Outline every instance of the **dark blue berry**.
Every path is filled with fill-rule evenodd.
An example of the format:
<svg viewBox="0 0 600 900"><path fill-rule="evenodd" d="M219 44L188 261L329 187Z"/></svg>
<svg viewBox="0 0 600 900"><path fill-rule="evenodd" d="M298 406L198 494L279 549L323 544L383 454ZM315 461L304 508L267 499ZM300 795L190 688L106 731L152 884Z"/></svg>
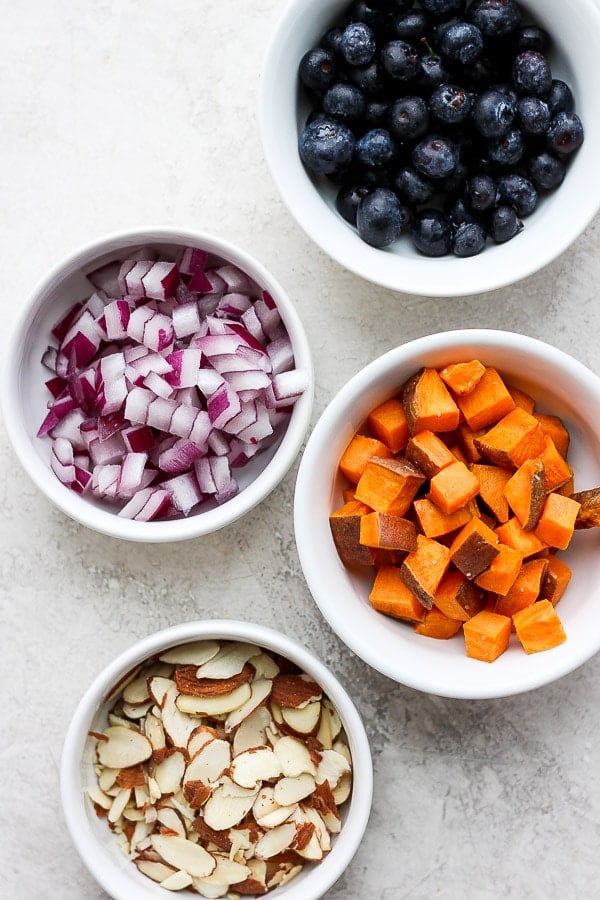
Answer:
<svg viewBox="0 0 600 900"><path fill-rule="evenodd" d="M428 202L434 194L434 187L432 182L413 168L407 166L400 169L396 174L393 180L395 189L401 198L414 205L421 205Z"/></svg>
<svg viewBox="0 0 600 900"><path fill-rule="evenodd" d="M419 252L429 257L439 257L450 253L452 246L452 227L449 218L437 209L426 209L417 213L412 225L411 234L414 245Z"/></svg>
<svg viewBox="0 0 600 900"><path fill-rule="evenodd" d="M467 206L463 198L455 198L447 207L446 214L454 229L464 222L478 222L479 220L476 214L473 213Z"/></svg>
<svg viewBox="0 0 600 900"><path fill-rule="evenodd" d="M413 148L412 155L413 164L420 173L432 179L442 179L452 174L457 168L459 157L459 147L453 140L440 135L430 135L422 140Z"/></svg>
<svg viewBox="0 0 600 900"><path fill-rule="evenodd" d="M549 64L545 56L539 52L528 50L521 53L515 58L512 69L512 79L517 92L522 95L534 95L543 97L549 93L552 83L552 76Z"/></svg>
<svg viewBox="0 0 600 900"><path fill-rule="evenodd" d="M551 191L557 188L563 182L566 172L566 167L564 163L556 157L546 151L541 151L530 157L528 163L528 167L529 173L534 183L539 190Z"/></svg>
<svg viewBox="0 0 600 900"><path fill-rule="evenodd" d="M343 218L352 225L356 227L357 212L360 201L369 193L370 189L365 185L351 183L342 186L336 196L336 208Z"/></svg>
<svg viewBox="0 0 600 900"><path fill-rule="evenodd" d="M538 202L538 194L533 182L524 176L514 173L499 177L497 184L497 198L499 205L505 204L513 207L519 217L527 216L535 210Z"/></svg>
<svg viewBox="0 0 600 900"><path fill-rule="evenodd" d="M361 118L364 114L366 105L365 98L360 89L350 84L338 82L327 90L322 101L323 110L327 115L346 122L351 122Z"/></svg>
<svg viewBox="0 0 600 900"><path fill-rule="evenodd" d="M421 5L426 12L433 17L442 19L461 14L465 8L465 0L421 0Z"/></svg>
<svg viewBox="0 0 600 900"><path fill-rule="evenodd" d="M497 39L505 37L513 32L519 27L521 20L521 11L515 0L475 0L468 9L467 18L480 29L485 38Z"/></svg>
<svg viewBox="0 0 600 900"><path fill-rule="evenodd" d="M397 99L390 108L389 121L389 129L396 138L401 141L408 141L416 139L424 135L427 131L429 124L429 110L426 102L420 96L407 96Z"/></svg>
<svg viewBox="0 0 600 900"><path fill-rule="evenodd" d="M496 187L494 179L490 175L478 174L469 178L466 183L464 193L464 198L465 202L470 209L475 212L484 212L491 208L494 204L496 195Z"/></svg>
<svg viewBox="0 0 600 900"><path fill-rule="evenodd" d="M489 224L489 234L496 243L503 243L513 238L522 229L522 225L515 210L512 206L504 205L498 205L492 212Z"/></svg>
<svg viewBox="0 0 600 900"><path fill-rule="evenodd" d="M308 51L303 57L299 66L299 75L303 84L312 91L324 92L334 83L337 77L337 67L334 54L330 51L319 46Z"/></svg>
<svg viewBox="0 0 600 900"><path fill-rule="evenodd" d="M368 127L385 127L388 121L390 106L389 102L384 100L375 99L367 101L363 120Z"/></svg>
<svg viewBox="0 0 600 900"><path fill-rule="evenodd" d="M579 116L575 113L559 112L552 118L546 134L548 149L563 156L571 155L580 147L584 139L583 125Z"/></svg>
<svg viewBox="0 0 600 900"><path fill-rule="evenodd" d="M452 173L444 178L436 185L440 192L448 196L453 196L462 192L469 173L465 164L459 158L456 167Z"/></svg>
<svg viewBox="0 0 600 900"><path fill-rule="evenodd" d="M401 40L396 40L388 43L384 46L381 52L381 59L383 67L390 77L399 81L409 81L416 77L419 70L419 57L413 46L406 42Z"/></svg>
<svg viewBox="0 0 600 900"><path fill-rule="evenodd" d="M386 84L383 71L378 62L374 62L364 67L351 67L348 73L349 81L361 90L365 96L381 96L385 91Z"/></svg>
<svg viewBox="0 0 600 900"><path fill-rule="evenodd" d="M379 188L366 195L359 203L357 214L357 227L359 235L369 245L379 248L385 247L397 240L410 221L410 212L407 207L402 205L393 191L383 188Z"/></svg>
<svg viewBox="0 0 600 900"><path fill-rule="evenodd" d="M498 91L502 93L516 106L518 102L519 96L515 90L511 82L505 81L497 83L490 84L488 89L492 91Z"/></svg>
<svg viewBox="0 0 600 900"><path fill-rule="evenodd" d="M441 40L441 49L444 56L453 63L463 66L472 65L482 54L484 45L481 31L477 26L464 22L457 22L446 29Z"/></svg>
<svg viewBox="0 0 600 900"><path fill-rule="evenodd" d="M356 0L352 4L349 11L348 18L353 22L358 21L364 23L372 29L375 30L382 28L386 22L386 17L383 11L367 0Z"/></svg>
<svg viewBox="0 0 600 900"><path fill-rule="evenodd" d="M394 31L397 37L410 43L415 44L427 33L428 21L427 17L423 11L419 9L414 9L395 19L393 25Z"/></svg>
<svg viewBox="0 0 600 900"><path fill-rule="evenodd" d="M525 147L522 132L518 129L511 129L507 134L499 138L490 139L488 143L488 154L491 161L496 164L503 167L512 167L517 165L523 157Z"/></svg>
<svg viewBox="0 0 600 900"><path fill-rule="evenodd" d="M382 128L375 128L367 132L357 140L355 150L355 155L358 162L362 165L377 168L388 166L394 159L397 153L397 147L393 138L387 130Z"/></svg>
<svg viewBox="0 0 600 900"><path fill-rule="evenodd" d="M376 47L376 43L375 36L371 28L363 22L356 22L350 24L345 28L340 41L340 50L344 58L349 65L358 66L364 66L369 64L375 55Z"/></svg>
<svg viewBox="0 0 600 900"><path fill-rule="evenodd" d="M349 165L353 158L355 146L355 139L351 130L344 124L331 119L322 118L308 124L301 134L299 142L299 152L302 161L309 170L317 174L332 174Z"/></svg>
<svg viewBox="0 0 600 900"><path fill-rule="evenodd" d="M336 55L341 55L341 41L343 33L343 28L337 26L328 30L323 37L321 42L323 47L331 51Z"/></svg>
<svg viewBox="0 0 600 900"><path fill-rule="evenodd" d="M484 248L487 237L484 228L478 223L462 222L456 229L453 240L452 249L454 255L460 258L466 258L479 254Z"/></svg>
<svg viewBox="0 0 600 900"><path fill-rule="evenodd" d="M442 84L433 91L429 100L429 107L433 116L440 122L450 126L459 124L465 121L471 112L472 104L471 95L460 86L452 84Z"/></svg>
<svg viewBox="0 0 600 900"><path fill-rule="evenodd" d="M517 104L517 115L520 126L523 132L528 135L541 135L547 130L551 117L548 106L541 98L533 96L521 98Z"/></svg>
<svg viewBox="0 0 600 900"><path fill-rule="evenodd" d="M473 118L475 127L482 136L488 138L501 137L509 131L513 122L516 110L515 106L506 94L497 90L489 90L479 95L475 101L473 111Z"/></svg>
<svg viewBox="0 0 600 900"><path fill-rule="evenodd" d="M527 25L518 29L515 38L515 43L518 51L533 50L541 53L545 53L549 46L550 40L548 33L541 27L534 25Z"/></svg>
<svg viewBox="0 0 600 900"><path fill-rule="evenodd" d="M444 62L440 56L436 54L428 52L419 58L419 70L417 76L417 82L420 87L426 90L431 89L449 80L450 74Z"/></svg>
<svg viewBox="0 0 600 900"><path fill-rule="evenodd" d="M559 79L553 79L550 90L546 98L546 101L552 117L559 112L572 112L574 107L574 99L570 88L565 82Z"/></svg>

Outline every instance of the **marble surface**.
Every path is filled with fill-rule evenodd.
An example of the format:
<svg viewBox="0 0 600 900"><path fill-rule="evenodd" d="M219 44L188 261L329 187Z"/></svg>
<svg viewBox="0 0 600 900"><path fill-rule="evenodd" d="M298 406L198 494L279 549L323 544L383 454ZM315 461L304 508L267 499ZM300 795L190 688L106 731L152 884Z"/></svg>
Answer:
<svg viewBox="0 0 600 900"><path fill-rule="evenodd" d="M295 468L265 503L227 531L187 544L153 547L124 544L82 529L51 507L22 473L2 429L0 434L1 572L2 804L0 894L5 897L101 900L105 896L79 861L66 832L60 808L57 773L64 731L86 685L113 656L141 635L187 619L229 616L270 624L301 640L334 670L352 694L369 730L375 766L375 796L369 832L347 872L327 894L328 900L463 900L510 900L597 897L600 784L596 776L599 734L600 656L559 682L529 694L492 702L460 702L423 695L385 679L352 655L328 628L309 595L299 567L291 522ZM600 274L600 222L598 218L559 260L526 281L496 293L448 301L395 294L357 279L326 257L300 231L279 198L264 162L257 127L257 86L262 54L281 7L279 0L176 0L88 0L84 3L24 0L3 6L1 188L3 261L0 291L4 333L12 324L23 298L54 263L73 248L107 232L151 223L190 226L222 234L260 258L286 286L305 323L317 366L314 422L336 390L361 366L393 345L430 332L467 325L506 328L547 339L600 373L597 336L600 325L596 283Z"/></svg>

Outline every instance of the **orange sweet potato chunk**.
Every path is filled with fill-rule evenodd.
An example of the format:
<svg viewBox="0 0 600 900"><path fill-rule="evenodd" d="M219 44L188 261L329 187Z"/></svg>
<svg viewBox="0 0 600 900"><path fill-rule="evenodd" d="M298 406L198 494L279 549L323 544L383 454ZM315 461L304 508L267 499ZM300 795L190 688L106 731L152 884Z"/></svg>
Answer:
<svg viewBox="0 0 600 900"><path fill-rule="evenodd" d="M536 535L535 531L525 531L516 516L512 516L507 522L500 525L495 528L495 532L500 542L509 545L522 554L523 559L540 553L547 549L547 545Z"/></svg>
<svg viewBox="0 0 600 900"><path fill-rule="evenodd" d="M503 615L512 616L517 612L536 602L540 596L548 564L546 559L537 559L524 561L516 578L508 593L496 599L495 611Z"/></svg>
<svg viewBox="0 0 600 900"><path fill-rule="evenodd" d="M424 473L426 477L430 478L435 475L442 469L456 461L456 458L446 444L433 432L429 430L424 430L411 437L406 447L405 457Z"/></svg>
<svg viewBox="0 0 600 900"><path fill-rule="evenodd" d="M550 555L547 561L547 566L540 592L540 599L548 599L555 607L563 595L572 577L572 572L569 566L556 555Z"/></svg>
<svg viewBox="0 0 600 900"><path fill-rule="evenodd" d="M530 654L554 648L566 641L566 635L561 621L552 604L549 600L541 600L514 614L513 621L517 636L526 653Z"/></svg>
<svg viewBox="0 0 600 900"><path fill-rule="evenodd" d="M471 466L471 470L479 482L479 496L487 508L500 524L508 521L511 513L503 490L514 472L510 469L492 465L475 463Z"/></svg>
<svg viewBox="0 0 600 900"><path fill-rule="evenodd" d="M426 479L420 471L405 459L394 459L375 457L368 461L357 485L355 495L357 499L379 512L402 516L408 511L417 492Z"/></svg>
<svg viewBox="0 0 600 900"><path fill-rule="evenodd" d="M550 435L544 433L544 449L539 458L544 465L545 479L545 489L548 493L557 489L569 483L573 476L572 470L563 455L560 454L556 445Z"/></svg>
<svg viewBox="0 0 600 900"><path fill-rule="evenodd" d="M356 433L353 437L342 455L339 465L342 472L353 484L357 484L363 472L368 461L373 457L391 458L393 454L381 441L365 435Z"/></svg>
<svg viewBox="0 0 600 900"><path fill-rule="evenodd" d="M361 565L373 565L373 556L371 550L360 543L360 525L362 517L371 511L370 507L352 498L333 512L329 518L331 533L339 556L343 563L350 566Z"/></svg>
<svg viewBox="0 0 600 900"><path fill-rule="evenodd" d="M569 432L561 418L554 415L535 412L534 415L539 422L543 433L552 439L560 455L565 459L567 458L570 441Z"/></svg>
<svg viewBox="0 0 600 900"><path fill-rule="evenodd" d="M502 417L515 408L515 403L506 385L496 369L488 366L473 390L466 394L457 397L457 402L460 410L469 427L473 431L485 428L499 421Z"/></svg>
<svg viewBox="0 0 600 900"><path fill-rule="evenodd" d="M450 553L447 547L432 539L417 535L417 549L407 555L400 568L400 574L403 581L426 609L431 609L435 594L450 562Z"/></svg>
<svg viewBox="0 0 600 900"><path fill-rule="evenodd" d="M540 517L546 496L545 469L543 462L539 459L529 459L522 463L507 482L504 488L504 494L512 511L517 517L524 530L532 530L536 525Z"/></svg>
<svg viewBox="0 0 600 900"><path fill-rule="evenodd" d="M423 368L407 381L403 390L403 404L410 431L412 435L424 430L430 430L436 433L442 433L454 431L458 427L460 415L458 407L435 368Z"/></svg>
<svg viewBox="0 0 600 900"><path fill-rule="evenodd" d="M417 531L414 523L398 515L392 515L373 511L362 516L360 522L360 543L368 547L393 550L401 550L409 552L417 548Z"/></svg>
<svg viewBox="0 0 600 900"><path fill-rule="evenodd" d="M434 597L434 605L448 617L462 621L466 621L481 610L485 602L483 592L479 590L460 572L454 569L449 569L443 577Z"/></svg>
<svg viewBox="0 0 600 900"><path fill-rule="evenodd" d="M475 582L481 589L500 595L506 595L513 585L520 571L523 557L519 552L504 544L498 544L498 553L492 560L488 568L475 578Z"/></svg>
<svg viewBox="0 0 600 900"><path fill-rule="evenodd" d="M430 610L427 610L423 621L416 624L414 627L415 632L421 635L437 639L448 639L456 635L462 626L462 622L448 617L434 605Z"/></svg>
<svg viewBox="0 0 600 900"><path fill-rule="evenodd" d="M452 514L475 498L479 491L479 482L477 478L462 461L457 460L446 466L430 479L430 485L429 498L447 515Z"/></svg>
<svg viewBox="0 0 600 900"><path fill-rule="evenodd" d="M500 466L517 468L527 459L540 456L545 446L544 436L539 423L536 418L521 408L517 407L502 418L487 432L482 436L474 439L474 443L483 456L493 463Z"/></svg>
<svg viewBox="0 0 600 900"><path fill-rule="evenodd" d="M449 534L468 523L472 517L479 515L476 504L472 502L462 507L453 513L449 514L444 513L437 505L427 498L419 498L414 500L413 507L420 528L425 537L436 538Z"/></svg>
<svg viewBox="0 0 600 900"><path fill-rule="evenodd" d="M542 541L549 546L564 550L568 547L574 532L577 516L580 509L580 504L572 498L553 492L547 496L538 522L535 528L535 535Z"/></svg>
<svg viewBox="0 0 600 900"><path fill-rule="evenodd" d="M474 389L482 377L485 373L485 366L478 359L474 359L467 362L454 363L443 367L439 372L441 378L454 394L461 395L467 394Z"/></svg>
<svg viewBox="0 0 600 900"><path fill-rule="evenodd" d="M509 617L484 609L463 624L466 655L471 658L487 662L494 662L507 649L510 638L512 623Z"/></svg>
<svg viewBox="0 0 600 900"><path fill-rule="evenodd" d="M393 397L380 404L368 414L368 424L373 435L381 441L395 454L405 449L409 438L409 431L402 401L397 397Z"/></svg>
<svg viewBox="0 0 600 900"><path fill-rule="evenodd" d="M376 610L390 616L412 622L419 622L424 619L426 610L405 584L401 577L399 567L392 565L381 565L377 571L372 589L369 598L371 603Z"/></svg>
<svg viewBox="0 0 600 900"><path fill-rule="evenodd" d="M485 570L499 553L499 543L496 533L479 518L473 518L455 537L450 547L450 557L454 566L466 576L469 580L473 580Z"/></svg>

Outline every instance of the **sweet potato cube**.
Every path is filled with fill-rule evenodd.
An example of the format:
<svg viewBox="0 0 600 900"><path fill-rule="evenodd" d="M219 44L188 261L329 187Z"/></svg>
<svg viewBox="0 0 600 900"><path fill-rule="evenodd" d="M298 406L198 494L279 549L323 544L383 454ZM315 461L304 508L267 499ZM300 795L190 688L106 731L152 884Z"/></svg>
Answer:
<svg viewBox="0 0 600 900"><path fill-rule="evenodd" d="M551 438L561 456L566 459L568 454L570 439L569 432L564 423L558 416L549 414L539 413L535 412L535 417L539 422L543 433Z"/></svg>
<svg viewBox="0 0 600 900"><path fill-rule="evenodd" d="M484 599L482 591L478 590L462 573L454 569L450 569L445 574L434 596L434 606L450 618L462 621L466 621L481 610L484 604Z"/></svg>
<svg viewBox="0 0 600 900"><path fill-rule="evenodd" d="M487 427L499 421L502 417L515 408L515 403L506 385L496 369L492 367L487 367L474 389L467 394L457 397L457 402L460 410L470 429L476 431Z"/></svg>
<svg viewBox="0 0 600 900"><path fill-rule="evenodd" d="M479 489L479 482L477 478L462 461L457 460L444 468L431 478L430 485L429 497L446 515L455 512L477 496Z"/></svg>
<svg viewBox="0 0 600 900"><path fill-rule="evenodd" d="M356 498L377 511L402 516L407 512L417 492L426 479L420 471L405 459L392 459L375 457L368 462L358 482L355 494Z"/></svg>
<svg viewBox="0 0 600 900"><path fill-rule="evenodd" d="M543 462L539 459L527 459L513 474L504 487L504 494L512 511L518 518L524 530L532 530L536 525L540 517L546 496L545 483L545 468Z"/></svg>
<svg viewBox="0 0 600 900"><path fill-rule="evenodd" d="M484 609L463 624L466 655L471 658L487 662L494 662L507 648L509 643L511 631L511 619L506 616Z"/></svg>
<svg viewBox="0 0 600 900"><path fill-rule="evenodd" d="M478 509L474 502L469 503L449 515L441 511L437 505L427 498L419 498L414 500L413 507L420 528L425 537L436 538L449 534L468 523L473 516L478 516Z"/></svg>
<svg viewBox="0 0 600 900"><path fill-rule="evenodd" d="M544 434L544 449L539 458L544 465L545 475L545 489L547 493L553 491L569 482L573 476L572 470L566 460L559 452L554 441L550 435Z"/></svg>
<svg viewBox="0 0 600 900"><path fill-rule="evenodd" d="M465 575L469 580L473 580L485 570L499 553L499 543L496 533L479 518L473 518L468 524L464 526L454 539L450 547L450 558L455 567Z"/></svg>
<svg viewBox="0 0 600 900"><path fill-rule="evenodd" d="M542 584L540 594L540 599L548 599L555 607L563 595L570 581L572 574L570 567L556 555L550 555L547 561L547 567Z"/></svg>
<svg viewBox="0 0 600 900"><path fill-rule="evenodd" d="M371 603L376 610L390 616L413 622L423 621L425 614L425 608L405 584L401 577L399 567L391 565L383 565L377 571L372 589L369 598Z"/></svg>
<svg viewBox="0 0 600 900"><path fill-rule="evenodd" d="M498 596L495 607L495 611L503 615L512 616L517 612L536 602L539 598L548 565L547 559L535 559L523 562L516 578L509 591L503 596Z"/></svg>
<svg viewBox="0 0 600 900"><path fill-rule="evenodd" d="M504 487L513 474L512 470L497 466L476 463L471 466L471 470L479 482L479 497L498 522L502 523L508 521L510 514L508 503L504 493Z"/></svg>
<svg viewBox="0 0 600 900"><path fill-rule="evenodd" d="M357 484L369 460L373 457L392 458L393 454L384 443L374 438L361 434L355 434L346 448L340 460L339 467L342 472L353 484Z"/></svg>
<svg viewBox="0 0 600 900"><path fill-rule="evenodd" d="M487 369L477 358L469 361L447 365L439 371L440 377L455 395L462 395L467 394L474 389Z"/></svg>
<svg viewBox="0 0 600 900"><path fill-rule="evenodd" d="M465 422L460 422L457 432L458 438L462 450L469 463L476 463L482 461L482 456L480 452L475 446L474 441L476 437L480 437L484 434L486 429L480 429L476 431L472 430Z"/></svg>
<svg viewBox="0 0 600 900"><path fill-rule="evenodd" d="M538 522L534 530L537 537L549 546L564 550L568 547L574 532L577 516L581 505L574 499L553 492L547 496Z"/></svg>
<svg viewBox="0 0 600 900"><path fill-rule="evenodd" d="M530 654L550 649L559 645L566 641L566 635L560 619L550 600L541 600L514 614L513 621L517 636L526 653Z"/></svg>
<svg viewBox="0 0 600 900"><path fill-rule="evenodd" d="M500 595L506 595L514 583L520 571L523 558L519 552L504 544L498 544L498 553L487 568L481 574L475 578L475 582L481 589Z"/></svg>
<svg viewBox="0 0 600 900"><path fill-rule="evenodd" d="M519 407L516 407L498 422L484 435L474 439L474 443L483 456L498 466L518 468L527 459L540 456L544 449L545 444L544 437L539 423L536 418Z"/></svg>
<svg viewBox="0 0 600 900"><path fill-rule="evenodd" d="M444 442L433 432L429 430L424 430L411 437L407 445L405 453L406 458L424 473L426 477L430 478L437 474L440 470L456 461L456 458Z"/></svg>
<svg viewBox="0 0 600 900"><path fill-rule="evenodd" d="M547 549L547 545L536 536L535 531L525 531L516 516L512 516L507 522L497 526L494 530L500 542L512 547L521 553L524 559L537 554Z"/></svg>
<svg viewBox="0 0 600 900"><path fill-rule="evenodd" d="M368 416L368 423L373 435L381 441L395 454L405 449L409 438L409 431L402 401L396 396L383 402L370 412Z"/></svg>
<svg viewBox="0 0 600 900"><path fill-rule="evenodd" d="M368 547L408 551L417 549L417 531L414 523L400 516L377 512L371 512L361 517L360 526L360 542Z"/></svg>
<svg viewBox="0 0 600 900"><path fill-rule="evenodd" d="M423 368L407 381L403 390L403 404L410 431L412 435L424 430L430 430L436 433L454 431L458 426L460 415L458 407L437 372L434 368Z"/></svg>
<svg viewBox="0 0 600 900"><path fill-rule="evenodd" d="M531 414L534 412L535 405L535 401L529 394L513 385L507 384L507 388L516 406L521 408Z"/></svg>
<svg viewBox="0 0 600 900"><path fill-rule="evenodd" d="M400 575L405 584L426 609L431 609L434 601L434 596L447 569L450 561L450 553L447 547L432 539L419 535L417 535L417 549L408 554L400 568Z"/></svg>
<svg viewBox="0 0 600 900"><path fill-rule="evenodd" d="M329 520L332 536L339 556L343 563L350 566L357 565L373 565L373 555L370 549L360 543L360 523L363 516L371 512L371 508L354 499L349 501L329 515Z"/></svg>
<svg viewBox="0 0 600 900"><path fill-rule="evenodd" d="M462 626L462 621L450 618L435 606L427 610L423 621L418 623L414 627L414 631L418 634L429 637L439 639L448 639L452 637L459 631Z"/></svg>
<svg viewBox="0 0 600 900"><path fill-rule="evenodd" d="M572 498L581 505L577 515L575 526L578 529L583 529L600 526L600 488L595 488L571 494Z"/></svg>

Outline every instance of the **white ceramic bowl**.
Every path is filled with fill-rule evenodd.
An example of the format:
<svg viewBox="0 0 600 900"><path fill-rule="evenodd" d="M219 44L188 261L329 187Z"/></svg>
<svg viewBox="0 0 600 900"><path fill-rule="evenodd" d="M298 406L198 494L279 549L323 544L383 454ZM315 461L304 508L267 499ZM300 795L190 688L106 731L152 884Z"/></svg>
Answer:
<svg viewBox="0 0 600 900"><path fill-rule="evenodd" d="M534 395L539 410L562 416L571 433L569 461L574 470L576 491L600 485L600 378L570 356L534 338L506 332L486 330L460 330L426 336L393 349L363 368L339 391L319 419L306 446L298 473L295 497L295 534L301 564L309 587L320 610L341 639L368 664L394 680L429 693L458 698L490 698L515 694L547 684L580 666L600 649L600 560L597 535L591 531L577 531L568 550L560 555L574 571L572 579L558 609L567 635L567 642L549 651L526 655L514 637L507 651L491 665L467 658L461 636L445 641L415 635L411 627L376 612L368 600L373 574L348 569L341 563L331 537L328 515L342 504L341 491L344 483L337 472L341 454L372 408L395 393L406 380L423 366L439 367L450 362L478 358L485 364L495 366L510 382Z"/></svg>
<svg viewBox="0 0 600 900"><path fill-rule="evenodd" d="M281 286L259 261L226 240L204 233L184 229L161 227L119 232L96 240L73 253L57 265L34 290L26 302L7 349L2 387L3 411L7 430L19 460L38 488L63 512L88 527L111 536L134 541L157 542L186 540L215 531L235 521L252 509L276 487L295 461L309 426L313 403L314 383L311 353L302 323L292 302ZM49 373L41 364L42 353L51 341L50 328L74 301L90 295L90 285L84 274L116 259L125 259L128 252L148 244L171 257L179 246L199 247L244 270L259 287L268 291L274 299L292 342L296 366L308 373L308 387L296 404L280 439L234 473L241 489L237 495L220 506L195 513L186 518L147 522L129 520L118 516L115 507L86 495L81 496L59 482L49 467L50 440L35 437L46 413L47 391L44 385Z"/></svg>
<svg viewBox="0 0 600 900"><path fill-rule="evenodd" d="M131 670L143 661L168 648L203 639L247 641L282 655L295 663L321 686L339 713L346 733L353 762L353 790L350 798L342 808L342 830L333 840L332 850L319 864L305 866L301 874L287 885L277 888L277 895L284 900L315 900L327 891L346 869L361 842L369 818L372 798L372 765L369 744L361 719L346 691L328 669L299 643L283 634L262 626L238 621L191 621L145 637L124 652L101 672L82 697L70 724L63 747L60 776L62 805L67 825L74 844L88 870L114 900L148 900L165 897L164 890L140 873L119 847L105 820L98 819L84 791L95 779L92 767L94 741L88 735L88 731L106 728L107 705L106 698ZM199 896L183 890L179 897Z"/></svg>
<svg viewBox="0 0 600 900"><path fill-rule="evenodd" d="M349 5L348 0L289 0L274 31L263 65L260 96L260 122L265 155L277 188L293 216L313 241L342 266L370 281L393 290L427 296L460 296L492 290L519 280L542 268L565 250L585 228L600 206L600 180L596 176L596 148L600 141L600 119L597 114L597 99L600 94L600 69L597 64L597 50L600 39L600 10L594 0L580 0L566 5L562 0L522 1L521 5L553 36L555 49L550 58L554 77L562 77L572 88L585 130L585 140L560 188L541 201L535 213L526 219L522 234L502 246L489 244L479 256L460 260L451 256L435 259L420 256L405 237L383 252L366 245L334 209L335 189L317 189L301 163L297 149L299 130L304 126L310 107L299 90L298 65L305 52L317 44L328 27Z"/></svg>

